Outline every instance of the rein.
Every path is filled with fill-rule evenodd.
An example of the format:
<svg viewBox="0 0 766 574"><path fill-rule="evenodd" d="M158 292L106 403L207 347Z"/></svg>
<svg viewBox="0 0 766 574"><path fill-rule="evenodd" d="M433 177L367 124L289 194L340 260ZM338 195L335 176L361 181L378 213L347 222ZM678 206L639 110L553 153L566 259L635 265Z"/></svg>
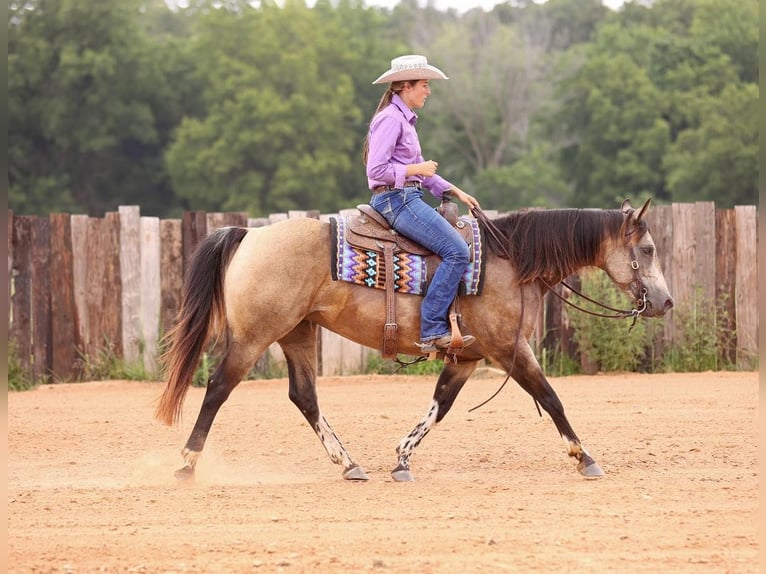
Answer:
<svg viewBox="0 0 766 574"><path fill-rule="evenodd" d="M553 294L565 303L578 310L593 316L618 319L634 317L630 329L632 329L637 319L647 309L647 290L643 285L638 273L639 265L633 247L630 248L631 266L634 272L634 282L641 288L637 307L629 310L618 309L595 300L574 288L564 281L559 282L565 287L578 296L596 305L602 309L613 312L613 314L602 313L589 310L574 303L565 298L555 290L552 285L542 278L539 279ZM475 217L483 222L485 227L492 237L500 246L506 258L511 259L510 254L506 248L500 233L488 217L477 207L471 210Z"/></svg>
<svg viewBox="0 0 766 574"><path fill-rule="evenodd" d="M544 278L538 278L548 289L552 293L563 302L580 311L593 316L618 319L634 317L628 331L633 328L638 318L647 309L647 290L644 286L638 273L639 265L633 247L630 247L631 265L635 277L634 281L641 288L637 307L630 310L623 310L612 307L593 299L574 288L564 281L559 281L562 285L578 296L596 305L602 309L613 312L612 314L591 311L572 302L562 296ZM493 223L480 208L474 207L469 211L483 224L484 228L500 247L505 258L512 260L511 255L505 245L502 234ZM471 412L485 405L497 396L505 386L512 375L508 374L506 378L497 390L487 399L468 410ZM535 399L535 405L540 416L542 416L539 405ZM517 341L520 331L520 325L516 335ZM629 239L629 234L625 237ZM515 352L513 362L515 361Z"/></svg>

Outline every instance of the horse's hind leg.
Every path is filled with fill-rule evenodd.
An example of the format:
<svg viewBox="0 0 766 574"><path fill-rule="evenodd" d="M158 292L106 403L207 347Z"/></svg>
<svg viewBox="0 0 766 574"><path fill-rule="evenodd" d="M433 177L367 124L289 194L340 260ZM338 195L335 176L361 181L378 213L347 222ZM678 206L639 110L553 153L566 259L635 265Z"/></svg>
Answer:
<svg viewBox="0 0 766 574"><path fill-rule="evenodd" d="M524 343L502 364L522 388L529 393L538 404L549 414L566 445L569 456L573 457L578 461L577 468L582 475L588 478L597 478L603 476L603 471L591 456L585 450L566 417L562 403L546 378L528 344Z"/></svg>
<svg viewBox="0 0 766 574"><path fill-rule="evenodd" d="M317 339L317 327L312 321L304 320L287 335L278 341L284 352L287 361L289 381L289 398L299 409L319 438L332 461L344 467L342 477L347 480L369 480L365 471L355 463L319 409L316 388L317 365L318 363L316 343Z"/></svg>
<svg viewBox="0 0 766 574"><path fill-rule="evenodd" d="M459 392L467 380L476 368L478 361L461 363L446 363L438 378L432 401L428 411L424 417L407 436L402 439L397 447L398 463L391 473L393 479L398 482L407 482L415 480L410 471L410 458L415 449L435 425L442 420L452 406Z"/></svg>
<svg viewBox="0 0 766 574"><path fill-rule="evenodd" d="M188 478L192 476L198 459L202 451L212 424L217 413L232 391L247 374L257 358L264 349L256 349L234 342L229 346L221 363L208 381L205 396L195 424L183 450L184 464L175 474L178 479Z"/></svg>

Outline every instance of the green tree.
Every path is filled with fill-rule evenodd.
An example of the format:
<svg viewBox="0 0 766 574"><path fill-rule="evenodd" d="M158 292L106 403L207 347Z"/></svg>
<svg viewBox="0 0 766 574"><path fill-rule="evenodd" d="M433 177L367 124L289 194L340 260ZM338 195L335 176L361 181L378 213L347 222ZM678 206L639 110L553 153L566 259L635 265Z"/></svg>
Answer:
<svg viewBox="0 0 766 574"><path fill-rule="evenodd" d="M758 75L752 56L757 50L757 7L754 1L732 2L725 0L663 0L648 7L630 3L600 27L593 43L587 46L584 63L558 86L559 97L566 100L554 123L560 126L570 143L561 152L561 166L565 177L573 182L576 206L603 206L625 197L640 200L649 195L661 201L711 199L726 207L736 202L755 202L758 125L753 120L758 97L757 87L749 81Z"/></svg>
<svg viewBox="0 0 766 574"><path fill-rule="evenodd" d="M570 105L562 108L561 121L570 131L573 143L562 150L561 161L562 168L574 184L574 204L581 207L604 207L618 204L622 199L630 198L640 202L645 196L664 197L662 160L669 141L669 127L663 118L664 102L660 93L652 84L644 71L627 56L619 54L615 56L600 55L591 56L583 68L576 83L566 85L573 97Z"/></svg>
<svg viewBox="0 0 766 574"><path fill-rule="evenodd" d="M46 213L53 210L84 211L95 216L124 203L140 204L145 212L161 213L172 201L172 194L162 161L162 149L181 111L177 103L182 91L175 92L165 81L175 73L172 66L179 61L177 46L165 44L162 52L153 51L139 23L142 4L139 0L99 3L83 0L37 0L11 4L9 12L9 154L10 206L21 213Z"/></svg>
<svg viewBox="0 0 766 574"><path fill-rule="evenodd" d="M757 184L759 136L758 123L753 119L758 117L759 88L756 84L727 86L718 98L711 98L699 103L700 121L698 125L682 132L669 150L664 162L664 167L667 172L668 187L675 201L693 201L712 200L728 206L740 204L758 204Z"/></svg>
<svg viewBox="0 0 766 574"><path fill-rule="evenodd" d="M167 154L167 164L177 193L198 209L217 210L243 210L255 214L311 207L325 211L339 208L340 186L352 169L361 170L357 157L362 144L352 137L360 122L360 111L355 104L354 84L346 67L357 58L339 39L345 35L337 21L323 17L326 11L308 9L299 1L281 8L266 6L256 9L245 6L238 10L215 10L201 18L193 47L201 75L206 81L203 93L207 112L200 118L185 118Z"/></svg>

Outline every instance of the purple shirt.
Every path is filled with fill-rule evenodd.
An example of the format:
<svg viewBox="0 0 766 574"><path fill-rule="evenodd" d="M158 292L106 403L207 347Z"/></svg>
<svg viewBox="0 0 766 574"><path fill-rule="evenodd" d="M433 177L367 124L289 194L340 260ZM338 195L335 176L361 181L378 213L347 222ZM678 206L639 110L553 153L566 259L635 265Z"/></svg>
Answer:
<svg viewBox="0 0 766 574"><path fill-rule="evenodd" d="M382 185L390 185L400 189L404 185L407 165L423 162L419 140L415 127L418 117L403 101L398 95L394 94L390 104L373 117L370 125L368 141L369 146L366 172L370 189ZM406 181L418 181L437 198L441 199L444 192L452 187L448 181L435 174L429 177L411 176Z"/></svg>

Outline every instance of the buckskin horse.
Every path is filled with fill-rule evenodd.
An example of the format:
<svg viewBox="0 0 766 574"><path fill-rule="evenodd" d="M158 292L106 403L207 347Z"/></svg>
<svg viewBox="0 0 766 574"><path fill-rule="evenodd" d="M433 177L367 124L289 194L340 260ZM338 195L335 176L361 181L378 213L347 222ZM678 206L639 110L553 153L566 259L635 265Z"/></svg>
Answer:
<svg viewBox="0 0 766 574"><path fill-rule="evenodd" d="M332 278L331 265L333 240L330 223L312 219L291 219L260 228L225 227L211 233L196 247L182 287L182 302L174 326L167 332L164 358L167 382L156 404L155 418L169 425L176 423L200 358L211 338L224 336L227 344L223 359L209 380L199 415L182 452L183 466L175 472L178 479L191 477L219 408L269 345L276 341L284 352L288 368L289 396L321 441L331 461L342 466L344 480L368 480L365 471L353 459L320 410L316 390L318 365L317 334L320 326L364 346L380 350L386 318L386 293ZM479 210L486 261L481 295L460 297L462 330L477 337L474 343L444 361L427 414L396 447L398 461L391 474L395 481L414 481L409 461L420 441L447 415L459 392L482 359L502 368L550 415L580 473L588 478L603 476L603 471L587 452L566 417L559 398L547 380L529 344L543 297L550 288L585 266L603 269L615 284L637 303L628 315L660 318L673 305L645 217L650 201L637 211L626 199L618 210L580 209L520 210L489 219ZM396 295L399 324L395 342L400 353L418 357L420 296Z"/></svg>

